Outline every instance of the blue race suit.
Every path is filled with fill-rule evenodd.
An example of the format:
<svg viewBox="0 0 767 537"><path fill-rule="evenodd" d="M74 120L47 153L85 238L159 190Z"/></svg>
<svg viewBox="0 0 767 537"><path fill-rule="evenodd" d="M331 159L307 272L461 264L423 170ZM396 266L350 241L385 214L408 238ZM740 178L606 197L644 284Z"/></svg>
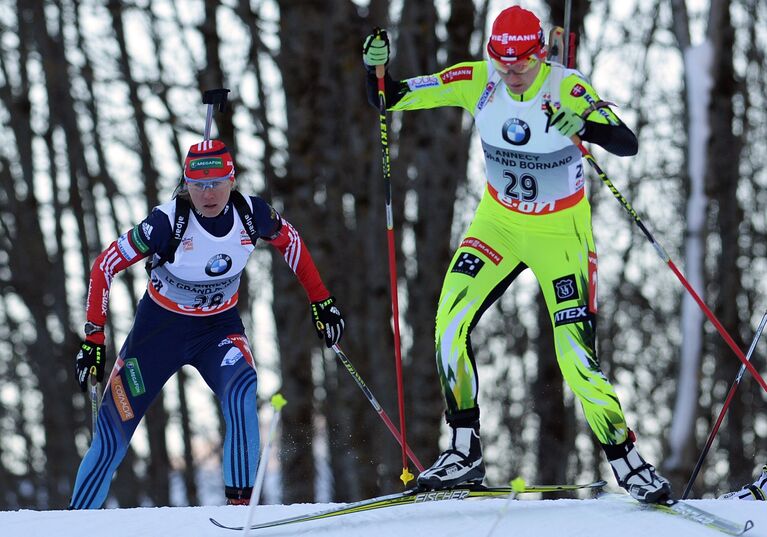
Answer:
<svg viewBox="0 0 767 537"><path fill-rule="evenodd" d="M223 471L227 498L249 498L259 460L259 435L256 399L257 381L253 358L236 305L240 275L254 247L231 201L219 216L207 219L190 211L189 223L172 261L152 269L147 292L139 302L133 326L119 354L106 386L92 443L80 465L70 505L72 509L100 508L106 499L112 477L123 458L136 427L167 380L185 364L195 367L219 400L226 425L223 453ZM164 252L170 242L175 215L175 201L155 208L147 218L113 242L96 260L91 271L87 303L87 321L102 327L106 320L109 290L115 274L142 259ZM259 236L280 251L313 302L326 299L329 295L298 232L260 197L247 197ZM89 338L103 344L103 332Z"/></svg>

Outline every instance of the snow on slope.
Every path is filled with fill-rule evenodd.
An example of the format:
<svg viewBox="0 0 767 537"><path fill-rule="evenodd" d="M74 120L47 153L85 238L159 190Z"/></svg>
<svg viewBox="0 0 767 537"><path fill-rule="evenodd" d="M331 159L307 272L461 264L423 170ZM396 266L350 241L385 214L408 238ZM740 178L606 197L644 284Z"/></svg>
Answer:
<svg viewBox="0 0 767 537"><path fill-rule="evenodd" d="M250 532L255 536L311 535L341 537L402 537L415 535L419 537L486 537L500 514L504 514L493 532L492 537L560 536L577 537L684 537L725 535L680 518L659 512L641 510L638 504L612 499L586 500L523 500L511 502L501 499L450 501L395 507L330 519ZM84 512L62 511L30 511L0 512L0 537L143 537L147 536L220 537L235 536L243 533L216 528L208 520L209 516L233 525L243 525L247 516L247 507L222 506L218 507L194 507L111 509ZM746 535L750 537L767 537L767 503L757 502L708 500L692 500L694 505L743 524L749 518L756 524ZM276 505L257 506L254 521L261 522L326 509L332 504L297 504L288 506Z"/></svg>

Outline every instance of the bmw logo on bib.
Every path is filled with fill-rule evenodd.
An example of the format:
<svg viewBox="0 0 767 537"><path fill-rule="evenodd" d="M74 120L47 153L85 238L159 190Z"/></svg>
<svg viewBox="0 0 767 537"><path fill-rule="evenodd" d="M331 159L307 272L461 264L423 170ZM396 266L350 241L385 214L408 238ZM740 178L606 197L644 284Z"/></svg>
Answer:
<svg viewBox="0 0 767 537"><path fill-rule="evenodd" d="M524 145L529 141L531 134L530 128L528 124L520 119L516 118L511 118L504 123L502 130L502 136L504 140L510 144L517 146Z"/></svg>
<svg viewBox="0 0 767 537"><path fill-rule="evenodd" d="M225 254L218 254L211 258L208 262L205 269L205 273L210 276L219 276L224 274L229 271L232 265L231 257Z"/></svg>

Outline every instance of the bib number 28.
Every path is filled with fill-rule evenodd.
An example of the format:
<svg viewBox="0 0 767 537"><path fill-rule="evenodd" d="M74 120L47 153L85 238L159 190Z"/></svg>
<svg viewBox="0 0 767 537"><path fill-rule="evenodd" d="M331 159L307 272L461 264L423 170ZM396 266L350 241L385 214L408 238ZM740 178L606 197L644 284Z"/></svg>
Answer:
<svg viewBox="0 0 767 537"><path fill-rule="evenodd" d="M193 306L194 309L211 310L218 308L223 302L224 293L216 293L210 296L202 295L197 295L195 298L195 302Z"/></svg>

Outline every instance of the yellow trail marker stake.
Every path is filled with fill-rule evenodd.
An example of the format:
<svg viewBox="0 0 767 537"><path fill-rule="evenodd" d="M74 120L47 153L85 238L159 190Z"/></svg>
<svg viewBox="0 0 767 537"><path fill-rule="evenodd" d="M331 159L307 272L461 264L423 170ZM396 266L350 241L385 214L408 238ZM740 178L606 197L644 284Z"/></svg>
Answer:
<svg viewBox="0 0 767 537"><path fill-rule="evenodd" d="M494 521L487 534L487 537L491 537L496 528L508 510L512 501L516 498L517 495L526 491L527 487L525 480L520 475L510 482L510 485L512 490L502 508L499 512Z"/></svg>
<svg viewBox="0 0 767 537"><path fill-rule="evenodd" d="M287 403L287 401L279 392L272 396L270 401L274 411L269 432L260 457L255 484L252 491L251 496L246 523L243 528L243 536L247 536L251 525L256 504L258 505L268 462L270 447L276 435L278 425L282 409Z"/></svg>

